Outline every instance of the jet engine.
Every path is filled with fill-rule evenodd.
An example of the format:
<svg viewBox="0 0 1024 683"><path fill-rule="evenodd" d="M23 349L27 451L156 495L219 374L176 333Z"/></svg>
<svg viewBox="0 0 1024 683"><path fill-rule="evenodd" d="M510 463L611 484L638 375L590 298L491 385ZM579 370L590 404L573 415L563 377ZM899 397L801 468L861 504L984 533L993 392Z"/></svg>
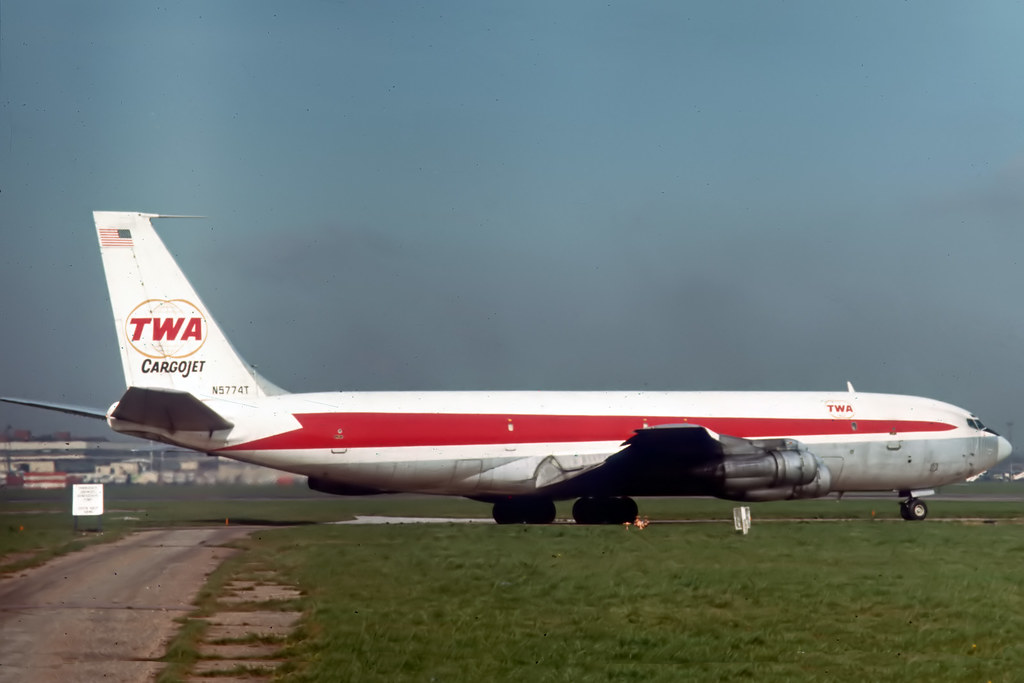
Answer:
<svg viewBox="0 0 1024 683"><path fill-rule="evenodd" d="M806 450L779 449L775 450L766 450L756 455L725 455L717 465L714 477L722 482L722 498L740 501L768 501L819 497L830 493L831 475L829 469L821 459ZM790 442L785 445L794 445Z"/></svg>

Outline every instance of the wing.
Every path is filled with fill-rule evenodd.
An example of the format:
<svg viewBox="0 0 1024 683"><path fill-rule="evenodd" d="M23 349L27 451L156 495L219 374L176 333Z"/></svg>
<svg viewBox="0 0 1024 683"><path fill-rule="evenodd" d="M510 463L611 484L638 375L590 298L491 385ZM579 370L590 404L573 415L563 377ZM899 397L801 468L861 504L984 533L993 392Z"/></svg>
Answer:
<svg viewBox="0 0 1024 683"><path fill-rule="evenodd" d="M659 496L708 495L739 500L771 500L825 495L829 491L830 473L824 463L797 441L789 439L750 440L716 433L699 425L665 425L639 430L623 444L623 448L599 465L553 487L556 496Z"/></svg>

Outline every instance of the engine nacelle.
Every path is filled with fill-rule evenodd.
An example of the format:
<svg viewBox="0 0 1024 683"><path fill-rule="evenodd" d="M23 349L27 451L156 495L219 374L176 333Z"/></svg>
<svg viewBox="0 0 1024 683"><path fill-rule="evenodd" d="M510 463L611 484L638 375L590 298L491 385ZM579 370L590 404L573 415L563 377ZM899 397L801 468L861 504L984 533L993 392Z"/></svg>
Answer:
<svg viewBox="0 0 1024 683"><path fill-rule="evenodd" d="M801 450L777 450L754 456L725 457L721 465L723 491L721 497L732 500L752 502L821 497L830 493L831 477L829 469L821 459L811 453Z"/></svg>

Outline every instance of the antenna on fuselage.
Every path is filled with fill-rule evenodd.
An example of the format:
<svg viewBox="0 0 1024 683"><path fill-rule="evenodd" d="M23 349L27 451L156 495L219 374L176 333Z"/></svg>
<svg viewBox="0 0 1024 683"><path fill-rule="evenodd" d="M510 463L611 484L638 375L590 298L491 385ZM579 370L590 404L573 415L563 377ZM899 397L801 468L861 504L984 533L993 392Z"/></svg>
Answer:
<svg viewBox="0 0 1024 683"><path fill-rule="evenodd" d="M855 393L855 389L850 381L847 381L847 389L849 393Z"/></svg>

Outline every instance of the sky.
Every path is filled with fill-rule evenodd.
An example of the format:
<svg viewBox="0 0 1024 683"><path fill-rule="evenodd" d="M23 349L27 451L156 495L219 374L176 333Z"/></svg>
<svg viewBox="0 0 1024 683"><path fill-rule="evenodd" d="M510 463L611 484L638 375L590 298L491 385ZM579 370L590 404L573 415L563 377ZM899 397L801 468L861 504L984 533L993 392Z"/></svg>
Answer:
<svg viewBox="0 0 1024 683"><path fill-rule="evenodd" d="M236 348L270 380L291 391L512 389L787 390L856 390L929 396L970 409L998 431L1024 430L1022 259L1024 250L1024 104L1021 2L550 2L109 2L1 0L0 31L0 394L107 408L125 388L91 214L93 210L204 215L201 221L161 220L157 229ZM3 404L0 426L106 434L103 423Z"/></svg>

